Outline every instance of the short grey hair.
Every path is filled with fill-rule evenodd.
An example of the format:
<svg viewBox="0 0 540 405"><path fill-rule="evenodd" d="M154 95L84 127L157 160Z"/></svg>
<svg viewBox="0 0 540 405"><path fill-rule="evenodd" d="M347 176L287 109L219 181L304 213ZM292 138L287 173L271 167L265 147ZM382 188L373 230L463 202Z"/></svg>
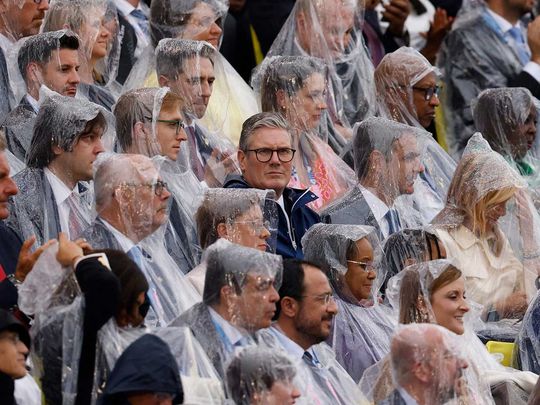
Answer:
<svg viewBox="0 0 540 405"><path fill-rule="evenodd" d="M292 138L290 134L290 126L280 114L272 112L262 112L254 115L247 119L243 124L239 142L239 149L245 152L248 148L249 140L252 134L257 130L263 128L283 129L288 133L291 138L292 143Z"/></svg>

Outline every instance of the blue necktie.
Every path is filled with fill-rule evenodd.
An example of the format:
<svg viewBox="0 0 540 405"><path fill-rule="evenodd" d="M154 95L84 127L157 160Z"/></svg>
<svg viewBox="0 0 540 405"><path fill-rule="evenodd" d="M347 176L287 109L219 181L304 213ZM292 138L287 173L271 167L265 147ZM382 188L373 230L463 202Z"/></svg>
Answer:
<svg viewBox="0 0 540 405"><path fill-rule="evenodd" d="M527 44L525 41L522 30L518 27L512 27L508 32L514 41L519 58L522 65L526 65L530 60L531 55Z"/></svg>
<svg viewBox="0 0 540 405"><path fill-rule="evenodd" d="M138 25L143 33L144 33L146 37L150 37L150 30L148 17L139 9L135 9L129 14L132 16L136 18L138 23Z"/></svg>
<svg viewBox="0 0 540 405"><path fill-rule="evenodd" d="M397 232L401 229L401 224L400 220L399 215L396 209L389 209L387 213L384 216L384 217L388 224L389 230L389 236Z"/></svg>

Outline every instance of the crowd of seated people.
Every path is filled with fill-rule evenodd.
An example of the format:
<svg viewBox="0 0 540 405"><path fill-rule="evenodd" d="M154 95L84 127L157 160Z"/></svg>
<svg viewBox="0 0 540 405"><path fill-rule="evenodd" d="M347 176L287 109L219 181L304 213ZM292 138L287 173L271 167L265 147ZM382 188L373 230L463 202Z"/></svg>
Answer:
<svg viewBox="0 0 540 405"><path fill-rule="evenodd" d="M355 405L540 404L540 138L537 134L540 86L540 11L534 2L499 0L327 0L0 0L0 405L180 404L303 405Z"/></svg>

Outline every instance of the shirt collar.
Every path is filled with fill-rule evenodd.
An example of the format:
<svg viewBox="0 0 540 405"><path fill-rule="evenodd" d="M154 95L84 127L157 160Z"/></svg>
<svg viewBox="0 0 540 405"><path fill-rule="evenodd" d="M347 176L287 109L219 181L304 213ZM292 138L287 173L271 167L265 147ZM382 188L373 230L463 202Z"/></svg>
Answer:
<svg viewBox="0 0 540 405"><path fill-rule="evenodd" d="M44 172L51 187L56 201L57 205L61 204L70 197L72 193L79 193L78 186L78 182L72 190L69 189L64 182L59 179L54 173L45 167Z"/></svg>
<svg viewBox="0 0 540 405"><path fill-rule="evenodd" d="M15 43L8 38L8 37L3 34L0 33L0 48L5 52L9 50L14 44ZM5 56L7 60L7 55L5 55Z"/></svg>
<svg viewBox="0 0 540 405"><path fill-rule="evenodd" d="M243 333L229 322L222 317L219 313L209 306L208 308L213 321L219 325L232 346L235 346L246 334Z"/></svg>
<svg viewBox="0 0 540 405"><path fill-rule="evenodd" d="M122 249L125 253L129 252L129 250L135 246L135 243L125 235L119 231L105 220L102 218L100 218L103 223L106 227L113 235Z"/></svg>
<svg viewBox="0 0 540 405"><path fill-rule="evenodd" d="M497 24L503 33L504 34L506 34L510 29L515 28L515 27L520 28L520 23L519 19L515 25L513 25L503 17L491 10L491 9L487 8L487 12L490 14Z"/></svg>
<svg viewBox="0 0 540 405"><path fill-rule="evenodd" d="M34 112L38 113L39 111L39 106L40 108L39 102L28 93L26 93L26 98L31 107L33 108Z"/></svg>
<svg viewBox="0 0 540 405"><path fill-rule="evenodd" d="M131 14L132 11L136 9L140 10L147 15L148 15L147 10L144 8L142 0L139 3L138 7L133 7L128 1L124 0L115 0L115 5L119 12L125 17Z"/></svg>
<svg viewBox="0 0 540 405"><path fill-rule="evenodd" d="M282 332L280 328L275 324L268 329L277 339L285 351L289 354L296 358L301 360L303 358L305 351L302 347L292 340Z"/></svg>
<svg viewBox="0 0 540 405"><path fill-rule="evenodd" d="M461 225L460 227L455 230L455 234L454 239L456 242L462 249L467 250L475 244L480 242L476 235L465 226Z"/></svg>
<svg viewBox="0 0 540 405"><path fill-rule="evenodd" d="M359 184L360 191L361 191L367 203L371 209L375 218L378 223L380 223L386 214L389 211L389 207L380 199L376 195L366 188L363 185Z"/></svg>

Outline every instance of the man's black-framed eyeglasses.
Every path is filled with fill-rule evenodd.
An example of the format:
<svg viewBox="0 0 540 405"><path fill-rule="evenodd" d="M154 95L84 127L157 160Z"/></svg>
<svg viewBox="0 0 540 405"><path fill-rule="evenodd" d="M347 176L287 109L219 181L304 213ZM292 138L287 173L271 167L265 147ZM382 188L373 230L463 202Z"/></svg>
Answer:
<svg viewBox="0 0 540 405"><path fill-rule="evenodd" d="M259 148L257 149L248 149L247 152L254 152L258 161L262 163L266 163L270 161L274 153L277 153L278 158L280 162L285 163L292 161L296 150L291 148L280 148L276 149L264 148Z"/></svg>
<svg viewBox="0 0 540 405"><path fill-rule="evenodd" d="M164 123L168 124L172 126L174 125L175 127L175 134L178 135L180 131L180 128L184 129L186 126L185 122L184 121L180 119L176 120L167 120L157 119L156 122Z"/></svg>
<svg viewBox="0 0 540 405"><path fill-rule="evenodd" d="M142 187L153 188L154 192L156 196L161 197L164 191L164 190L168 190L168 184L162 180L158 180L154 183L143 184L129 183L123 183L122 186L127 187Z"/></svg>
<svg viewBox="0 0 540 405"><path fill-rule="evenodd" d="M413 85L412 89L424 93L424 100L429 102L432 98L434 95L438 97L439 97L440 91L440 86L436 85L437 86L425 88L421 87L414 87Z"/></svg>

